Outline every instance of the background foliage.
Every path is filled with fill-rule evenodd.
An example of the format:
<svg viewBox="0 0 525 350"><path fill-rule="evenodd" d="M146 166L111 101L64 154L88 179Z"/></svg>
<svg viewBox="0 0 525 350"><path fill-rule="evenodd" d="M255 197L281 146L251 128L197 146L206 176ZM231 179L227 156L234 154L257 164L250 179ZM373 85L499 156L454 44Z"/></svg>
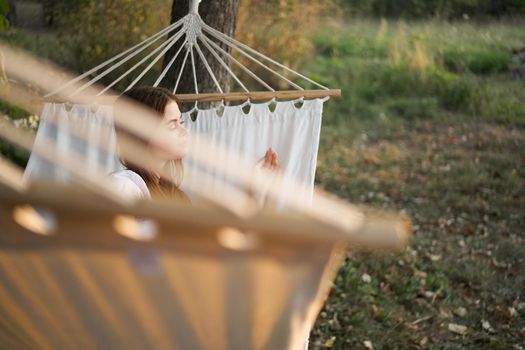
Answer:
<svg viewBox="0 0 525 350"><path fill-rule="evenodd" d="M0 0L0 30L4 30L8 28L9 27L9 23L7 18L10 8L9 4L7 0Z"/></svg>
<svg viewBox="0 0 525 350"><path fill-rule="evenodd" d="M465 16L474 17L486 17L519 16L525 14L525 1L521 0L393 0L372 0L368 1L352 0L341 0L340 4L346 12L347 15L376 17L399 18L411 18L416 19L435 17L446 19L460 18Z"/></svg>

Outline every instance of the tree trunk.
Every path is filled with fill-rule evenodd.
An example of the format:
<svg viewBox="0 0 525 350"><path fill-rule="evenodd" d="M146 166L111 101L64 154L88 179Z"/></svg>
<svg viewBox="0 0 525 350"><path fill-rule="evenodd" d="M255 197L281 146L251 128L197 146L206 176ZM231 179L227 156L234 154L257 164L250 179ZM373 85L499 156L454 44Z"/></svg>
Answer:
<svg viewBox="0 0 525 350"><path fill-rule="evenodd" d="M200 3L199 10L199 14L205 23L231 37L235 35L236 24L240 0L204 0ZM194 49L194 54L196 65L196 72L199 92L219 92L217 88L206 68L196 51ZM202 44L199 45L205 56L220 85L224 92L229 92L230 84L230 77L227 71L208 51ZM189 55L176 93L195 93L195 87L191 64L191 58ZM179 56L162 82L162 86L167 88L173 90L184 58L184 50ZM173 0L171 24L188 14L189 8L189 0ZM164 59L164 66L166 66L183 42L183 37L166 55ZM220 45L224 50L231 51L224 45Z"/></svg>

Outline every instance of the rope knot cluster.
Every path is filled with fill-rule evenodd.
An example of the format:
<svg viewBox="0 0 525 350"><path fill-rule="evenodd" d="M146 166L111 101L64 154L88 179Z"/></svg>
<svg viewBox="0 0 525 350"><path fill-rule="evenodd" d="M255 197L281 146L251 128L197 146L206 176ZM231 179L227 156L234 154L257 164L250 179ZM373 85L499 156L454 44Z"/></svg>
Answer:
<svg viewBox="0 0 525 350"><path fill-rule="evenodd" d="M202 35L202 26L200 17L196 14L188 14L184 19L183 28L181 29L185 32L187 40L187 45L192 46L197 43L197 38Z"/></svg>

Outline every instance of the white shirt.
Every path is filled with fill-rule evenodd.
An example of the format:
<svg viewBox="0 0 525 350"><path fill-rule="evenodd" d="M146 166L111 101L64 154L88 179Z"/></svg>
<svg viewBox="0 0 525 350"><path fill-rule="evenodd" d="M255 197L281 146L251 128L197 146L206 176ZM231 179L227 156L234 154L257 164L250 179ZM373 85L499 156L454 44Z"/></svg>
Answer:
<svg viewBox="0 0 525 350"><path fill-rule="evenodd" d="M151 198L150 193L144 180L136 173L127 169L114 172L109 175L113 181L115 188L125 196L131 199L147 199ZM117 227L117 232L132 239L149 241L155 237L157 233L157 227L154 221L147 219L141 219L130 216L122 215L118 217L121 225Z"/></svg>
<svg viewBox="0 0 525 350"><path fill-rule="evenodd" d="M128 169L123 170L117 171L110 174L110 176L114 182L115 188L125 196L132 198L147 199L152 198L146 184L142 178L136 173Z"/></svg>

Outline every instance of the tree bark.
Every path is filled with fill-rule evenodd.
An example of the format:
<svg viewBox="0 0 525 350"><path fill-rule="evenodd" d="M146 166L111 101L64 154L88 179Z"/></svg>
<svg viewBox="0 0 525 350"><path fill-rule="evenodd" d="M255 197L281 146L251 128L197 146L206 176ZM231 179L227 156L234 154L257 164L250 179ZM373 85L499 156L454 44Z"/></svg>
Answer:
<svg viewBox="0 0 525 350"><path fill-rule="evenodd" d="M199 10L199 14L205 23L227 35L233 37L235 33L237 19L240 0L204 0L200 3ZM199 93L204 92L218 92L217 88L206 68L196 51L194 50L198 88ZM229 92L230 86L230 77L227 71L208 51L201 43L199 45L224 92ZM191 58L189 55L176 93L195 93L195 87L191 64ZM183 61L184 50L179 56L162 82L162 86L172 90L174 87ZM189 8L189 0L173 0L171 24L188 14ZM183 42L184 38L181 38L166 55L164 59L164 67L166 66ZM225 45L221 45L222 48L230 52ZM227 59L225 63L229 63Z"/></svg>

